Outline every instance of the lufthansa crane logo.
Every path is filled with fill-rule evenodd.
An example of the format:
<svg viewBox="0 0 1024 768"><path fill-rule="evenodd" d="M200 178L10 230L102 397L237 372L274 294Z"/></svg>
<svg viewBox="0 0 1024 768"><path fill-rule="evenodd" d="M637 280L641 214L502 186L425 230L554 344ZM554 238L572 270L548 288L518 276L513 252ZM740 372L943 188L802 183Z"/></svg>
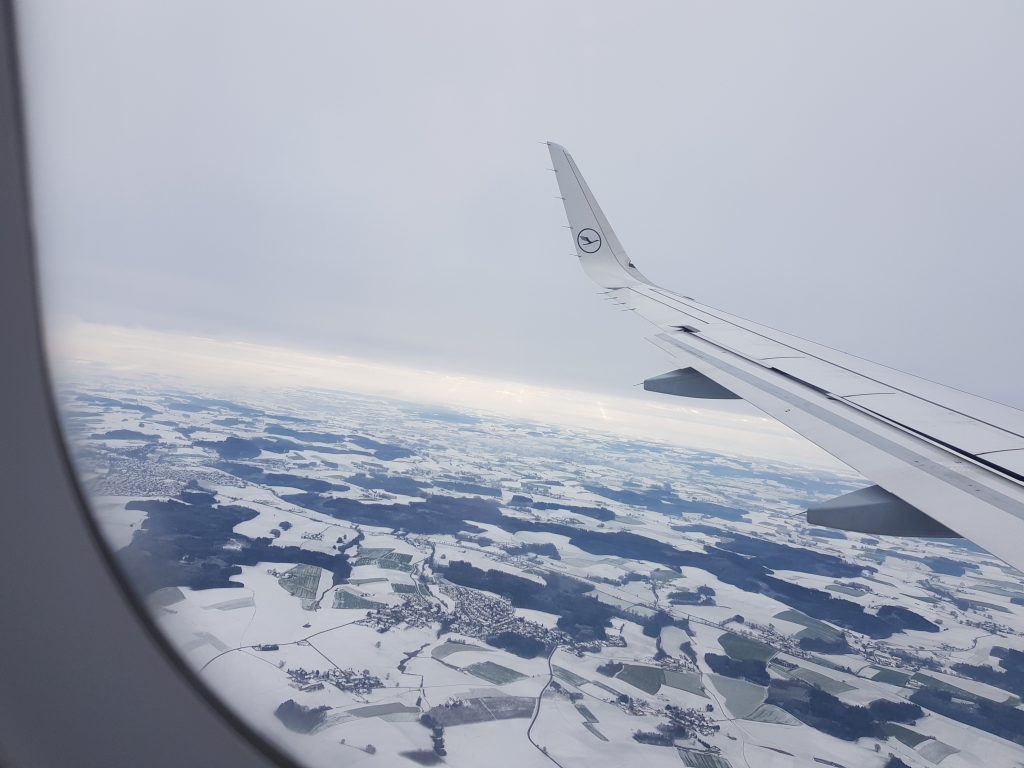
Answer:
<svg viewBox="0 0 1024 768"><path fill-rule="evenodd" d="M601 236L595 229L589 228L585 228L580 231L577 236L577 243L580 250L586 253L595 253L602 247L602 240Z"/></svg>

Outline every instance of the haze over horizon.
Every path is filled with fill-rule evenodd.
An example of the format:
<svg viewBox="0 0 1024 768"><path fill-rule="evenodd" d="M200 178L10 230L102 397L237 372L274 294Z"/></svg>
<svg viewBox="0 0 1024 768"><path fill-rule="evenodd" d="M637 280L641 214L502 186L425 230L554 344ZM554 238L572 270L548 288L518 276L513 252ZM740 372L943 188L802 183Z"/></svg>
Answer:
<svg viewBox="0 0 1024 768"><path fill-rule="evenodd" d="M618 435L629 439L670 444L697 450L766 459L854 475L853 471L799 435L743 402L719 409L696 407L689 401L632 389L616 395L394 364L350 356L323 354L312 351L110 326L80 324L48 333L49 354L57 383L78 384L84 376L141 378L165 386L210 387L226 396L241 399L294 389L322 389L487 412L512 420L536 422Z"/></svg>

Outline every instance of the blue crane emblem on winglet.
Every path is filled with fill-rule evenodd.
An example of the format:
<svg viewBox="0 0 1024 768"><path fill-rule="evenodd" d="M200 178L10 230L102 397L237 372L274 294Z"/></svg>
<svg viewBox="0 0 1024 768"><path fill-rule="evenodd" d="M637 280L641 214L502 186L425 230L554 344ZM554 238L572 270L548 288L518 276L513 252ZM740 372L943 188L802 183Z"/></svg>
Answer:
<svg viewBox="0 0 1024 768"><path fill-rule="evenodd" d="M585 228L580 231L577 236L577 243L580 250L587 253L595 253L602 247L602 240L601 236L595 229L589 228Z"/></svg>

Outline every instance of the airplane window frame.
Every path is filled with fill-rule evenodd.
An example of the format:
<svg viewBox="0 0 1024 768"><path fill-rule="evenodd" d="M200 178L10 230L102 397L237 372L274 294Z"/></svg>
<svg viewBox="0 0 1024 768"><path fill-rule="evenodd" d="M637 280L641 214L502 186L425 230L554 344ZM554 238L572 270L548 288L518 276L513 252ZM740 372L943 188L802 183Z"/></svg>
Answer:
<svg viewBox="0 0 1024 768"><path fill-rule="evenodd" d="M103 542L74 473L60 427L45 353L34 248L30 180L22 96L27 87L20 77L15 0L0 0L0 232L4 233L0 273L0 358L5 364L0 412L5 431L0 444L0 459L4 468L4 532L10 545L0 566L0 595L8 627L0 635L0 656L4 661L3 684L0 688L0 764L30 768L50 766L148 766L156 768L202 765L293 768L297 764L228 709L185 664L158 629Z"/></svg>

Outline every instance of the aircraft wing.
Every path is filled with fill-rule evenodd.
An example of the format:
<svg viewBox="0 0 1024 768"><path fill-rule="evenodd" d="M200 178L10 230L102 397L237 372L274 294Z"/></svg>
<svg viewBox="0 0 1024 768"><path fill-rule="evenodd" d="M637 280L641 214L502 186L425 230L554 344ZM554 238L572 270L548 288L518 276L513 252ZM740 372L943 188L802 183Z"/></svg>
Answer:
<svg viewBox="0 0 1024 768"><path fill-rule="evenodd" d="M569 153L558 144L548 144L578 258L586 273L606 291L605 298L642 316L657 328L651 339L678 362L676 370L644 381L645 389L674 395L703 398L742 398L796 431L877 484L808 509L810 523L872 534L914 536L965 536L1018 569L1024 570L1024 412L859 358L729 314L655 285L639 272L622 247Z"/></svg>

